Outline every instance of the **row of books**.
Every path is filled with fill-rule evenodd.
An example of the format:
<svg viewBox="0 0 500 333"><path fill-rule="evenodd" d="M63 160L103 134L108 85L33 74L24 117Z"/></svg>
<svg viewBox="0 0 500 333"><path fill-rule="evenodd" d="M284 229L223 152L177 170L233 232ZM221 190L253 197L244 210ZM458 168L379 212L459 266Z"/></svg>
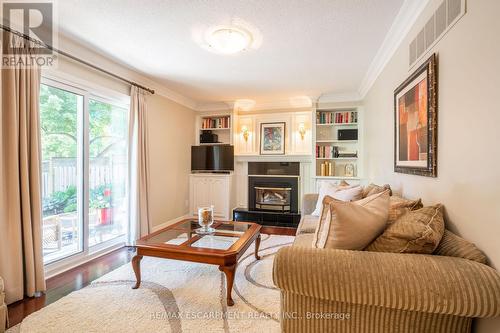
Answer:
<svg viewBox="0 0 500 333"><path fill-rule="evenodd" d="M326 161L320 164L320 176L333 176L335 173L335 164L331 162Z"/></svg>
<svg viewBox="0 0 500 333"><path fill-rule="evenodd" d="M317 117L316 122L319 124L341 124L358 123L358 115L357 111L335 112L326 112L317 112Z"/></svg>
<svg viewBox="0 0 500 333"><path fill-rule="evenodd" d="M202 129L223 128L229 128L230 126L230 117L221 117L217 118L203 118L202 125Z"/></svg>
<svg viewBox="0 0 500 333"><path fill-rule="evenodd" d="M316 158L337 158L339 154L339 147L335 146L331 146L317 145L316 148Z"/></svg>

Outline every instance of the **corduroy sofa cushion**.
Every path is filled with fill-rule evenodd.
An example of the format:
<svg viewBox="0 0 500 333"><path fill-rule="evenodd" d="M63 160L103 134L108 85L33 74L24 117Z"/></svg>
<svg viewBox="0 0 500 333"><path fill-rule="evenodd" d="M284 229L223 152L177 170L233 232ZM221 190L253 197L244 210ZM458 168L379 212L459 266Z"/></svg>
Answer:
<svg viewBox="0 0 500 333"><path fill-rule="evenodd" d="M438 204L437 205L425 207L415 211L411 211L397 219L395 222L388 226L386 230L369 245L364 250L377 252L410 253L431 254L438 246L444 233L443 205Z"/></svg>

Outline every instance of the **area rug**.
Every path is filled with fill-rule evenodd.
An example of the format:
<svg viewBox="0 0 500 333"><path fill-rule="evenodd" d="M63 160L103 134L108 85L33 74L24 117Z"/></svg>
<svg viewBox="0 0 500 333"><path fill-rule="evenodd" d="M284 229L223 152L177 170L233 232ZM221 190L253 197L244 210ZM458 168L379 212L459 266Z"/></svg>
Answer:
<svg viewBox="0 0 500 333"><path fill-rule="evenodd" d="M294 237L263 235L260 250L261 260L255 260L253 244L241 258L237 268L233 291L234 306L228 307L225 300L226 284L225 276L219 271L217 266L146 257L141 261L142 281L141 287L135 291L131 289L135 279L131 264L127 264L103 276L84 289L74 292L24 319L22 323L9 332L59 332L236 332L280 332L279 319L280 295L272 280L272 269L274 256L279 249L292 243Z"/></svg>

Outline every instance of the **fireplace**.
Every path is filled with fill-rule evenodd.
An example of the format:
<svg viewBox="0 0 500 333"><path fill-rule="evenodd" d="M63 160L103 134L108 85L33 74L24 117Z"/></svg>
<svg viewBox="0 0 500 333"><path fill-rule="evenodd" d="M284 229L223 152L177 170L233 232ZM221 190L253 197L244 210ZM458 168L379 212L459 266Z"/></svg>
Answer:
<svg viewBox="0 0 500 333"><path fill-rule="evenodd" d="M291 206L290 200L292 188L290 187L270 187L254 187L255 193L255 205L256 209L286 212L290 212Z"/></svg>
<svg viewBox="0 0 500 333"><path fill-rule="evenodd" d="M248 189L249 210L278 212L285 213L298 213L298 190L300 167L299 162L250 162L248 166L249 170Z"/></svg>
<svg viewBox="0 0 500 333"><path fill-rule="evenodd" d="M299 205L300 162L248 162L248 208L237 208L233 210L233 220L238 221L249 221L261 224L266 227L275 227L296 228L300 220Z"/></svg>

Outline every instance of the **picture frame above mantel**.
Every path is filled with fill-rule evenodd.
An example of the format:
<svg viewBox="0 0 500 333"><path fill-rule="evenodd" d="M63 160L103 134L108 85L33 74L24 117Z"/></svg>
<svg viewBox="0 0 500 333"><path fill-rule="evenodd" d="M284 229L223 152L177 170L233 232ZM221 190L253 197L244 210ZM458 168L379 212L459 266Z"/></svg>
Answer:
<svg viewBox="0 0 500 333"><path fill-rule="evenodd" d="M437 95L438 97L437 55L433 54L407 79L394 91L394 172L431 177L437 177L437 134L438 126L437 122L438 112Z"/></svg>
<svg viewBox="0 0 500 333"><path fill-rule="evenodd" d="M260 155L285 155L286 127L286 122L272 122L270 123L261 123L260 125L261 129L260 134Z"/></svg>

